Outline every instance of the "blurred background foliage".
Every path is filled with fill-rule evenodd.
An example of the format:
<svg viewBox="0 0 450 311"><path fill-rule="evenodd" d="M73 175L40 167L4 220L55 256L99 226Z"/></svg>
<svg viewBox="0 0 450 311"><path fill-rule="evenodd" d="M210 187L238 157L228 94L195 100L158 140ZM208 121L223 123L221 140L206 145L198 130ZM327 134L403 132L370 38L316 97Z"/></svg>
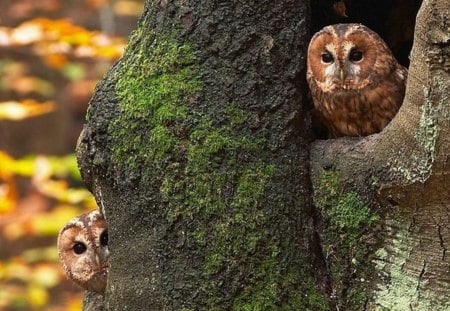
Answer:
<svg viewBox="0 0 450 311"><path fill-rule="evenodd" d="M0 310L80 310L83 291L66 278L57 258L56 237L61 227L70 219L82 213L96 208L95 200L84 187L79 174L74 153L77 138L82 128L88 103L97 82L122 54L128 36L134 27L143 7L143 0L1 0L0 23Z"/></svg>

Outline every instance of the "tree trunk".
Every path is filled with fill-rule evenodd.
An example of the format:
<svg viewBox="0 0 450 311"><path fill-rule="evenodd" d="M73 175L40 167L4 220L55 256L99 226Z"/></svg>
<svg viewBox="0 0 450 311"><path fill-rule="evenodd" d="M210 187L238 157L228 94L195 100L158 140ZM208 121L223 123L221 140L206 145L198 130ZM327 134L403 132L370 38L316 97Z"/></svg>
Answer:
<svg viewBox="0 0 450 311"><path fill-rule="evenodd" d="M424 1L417 17L414 44L411 56L406 97L398 114L382 133L361 139L343 139L315 142L311 154L311 166L315 203L321 214L322 246L331 278L331 290L342 310L448 310L450 306L448 291L450 287L450 263L446 252L450 239L448 211L450 207L449 155L450 151L450 59L449 10L450 4L449 0L430 0Z"/></svg>
<svg viewBox="0 0 450 311"><path fill-rule="evenodd" d="M450 141L449 12L449 0L425 0L418 16L406 98L397 116L382 133L359 139L342 138L311 143L305 70L306 47L310 36L308 2L299 0L213 1L147 1L143 15L124 56L99 85L90 104L87 123L79 140L78 153L82 174L108 221L111 252L107 291L104 300L92 294L87 296L85 310L173 310L444 310L450 307L446 292L450 286L450 266L446 251L450 238L448 211L450 205L449 162Z"/></svg>
<svg viewBox="0 0 450 311"><path fill-rule="evenodd" d="M327 302L315 282L309 240L312 235L308 157L309 126L304 107L305 53L308 41L307 1L294 0L245 2L239 1L162 1L149 1L123 58L98 86L90 105L87 124L80 139L78 149L80 167L85 181L96 197L106 217L109 227L111 257L105 304L109 310L316 310L327 309Z"/></svg>

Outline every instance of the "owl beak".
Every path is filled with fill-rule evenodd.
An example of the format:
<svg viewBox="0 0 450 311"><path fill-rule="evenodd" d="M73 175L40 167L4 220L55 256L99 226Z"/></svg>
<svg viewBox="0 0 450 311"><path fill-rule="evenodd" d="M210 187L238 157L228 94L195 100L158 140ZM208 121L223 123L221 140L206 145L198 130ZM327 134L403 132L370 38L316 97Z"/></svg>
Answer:
<svg viewBox="0 0 450 311"><path fill-rule="evenodd" d="M339 76L341 81L344 82L346 75L345 71L342 67L339 72Z"/></svg>
<svg viewBox="0 0 450 311"><path fill-rule="evenodd" d="M98 266L102 265L106 263L109 257L109 250L105 249L107 250L102 250L97 254L95 256L95 262Z"/></svg>

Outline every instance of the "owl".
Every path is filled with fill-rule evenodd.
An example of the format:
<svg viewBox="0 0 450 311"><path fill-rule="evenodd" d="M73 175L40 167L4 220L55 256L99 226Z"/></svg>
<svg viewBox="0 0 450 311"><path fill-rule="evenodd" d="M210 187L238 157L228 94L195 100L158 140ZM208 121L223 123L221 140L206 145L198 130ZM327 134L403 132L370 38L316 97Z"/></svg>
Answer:
<svg viewBox="0 0 450 311"><path fill-rule="evenodd" d="M364 136L379 132L394 118L403 101L406 86L407 70L398 63L385 43L376 33L365 26L360 24L337 24L325 27L313 36L308 48L307 63L307 80L310 87L315 109L318 113L319 117L329 130L331 137L350 136Z"/></svg>
<svg viewBox="0 0 450 311"><path fill-rule="evenodd" d="M97 209L88 213L78 216L67 223L60 231L57 244L60 262L61 262L67 276L73 281L85 289L101 294L103 294L105 290L107 280L109 251L108 246L108 233L106 221L103 216Z"/></svg>

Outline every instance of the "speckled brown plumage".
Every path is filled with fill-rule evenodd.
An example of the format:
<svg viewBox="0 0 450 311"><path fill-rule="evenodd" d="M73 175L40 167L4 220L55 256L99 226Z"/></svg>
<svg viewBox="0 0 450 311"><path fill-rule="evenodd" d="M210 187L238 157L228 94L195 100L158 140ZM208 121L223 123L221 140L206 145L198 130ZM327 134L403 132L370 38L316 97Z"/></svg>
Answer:
<svg viewBox="0 0 450 311"><path fill-rule="evenodd" d="M67 223L61 230L58 237L58 248L59 258L66 274L70 279L82 287L86 289L100 294L104 293L107 281L109 251L108 246L108 238L106 221L103 216L97 209L88 213L78 216Z"/></svg>
<svg viewBox="0 0 450 311"><path fill-rule="evenodd" d="M329 130L332 137L347 136L365 136L381 131L394 117L402 103L406 85L407 70L398 63L385 43L375 32L360 24L338 24L325 27L313 36L308 49L307 80L310 87L315 107L324 123Z"/></svg>

